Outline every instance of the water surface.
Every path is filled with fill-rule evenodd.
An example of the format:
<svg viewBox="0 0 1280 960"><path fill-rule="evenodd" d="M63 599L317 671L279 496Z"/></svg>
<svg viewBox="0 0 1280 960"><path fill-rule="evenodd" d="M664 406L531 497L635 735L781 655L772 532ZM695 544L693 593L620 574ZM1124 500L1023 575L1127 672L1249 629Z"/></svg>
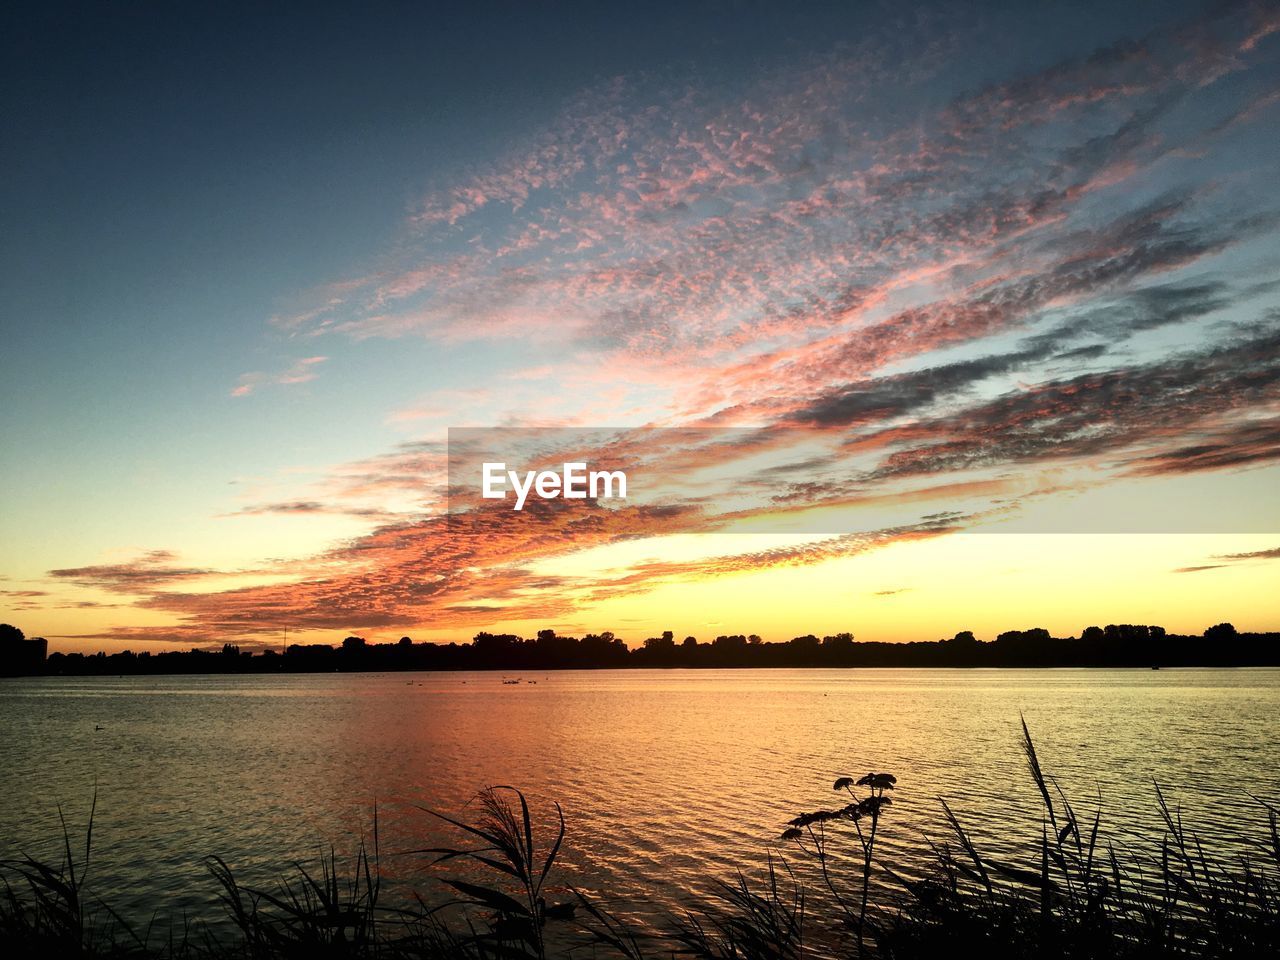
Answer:
<svg viewBox="0 0 1280 960"><path fill-rule="evenodd" d="M58 804L78 831L98 790L91 883L129 917L148 917L156 909L216 915L202 858L217 853L253 882L267 882L298 858L312 857L329 842L350 852L378 806L383 854L438 843L444 836L420 806L458 813L484 784L514 784L544 804L558 799L569 823L561 881L635 901L640 911L670 906L682 892L763 862L787 819L802 810L837 805L830 783L837 775L887 769L900 779L885 833L885 859L909 873L921 868L925 836L942 837L937 797L945 797L990 852L1017 858L1039 834L1039 806L1019 748L1019 714L1025 714L1046 765L1082 808L1092 810L1100 794L1111 835L1141 843L1159 835L1152 782L1158 780L1210 844L1227 849L1263 820L1253 796L1280 798L1280 768L1273 749L1280 731L1280 670L879 670L593 671L527 674L514 686L496 672L218 677L36 678L0 681L0 856L20 848L44 852L59 834ZM421 857L385 856L391 875L432 892Z"/></svg>

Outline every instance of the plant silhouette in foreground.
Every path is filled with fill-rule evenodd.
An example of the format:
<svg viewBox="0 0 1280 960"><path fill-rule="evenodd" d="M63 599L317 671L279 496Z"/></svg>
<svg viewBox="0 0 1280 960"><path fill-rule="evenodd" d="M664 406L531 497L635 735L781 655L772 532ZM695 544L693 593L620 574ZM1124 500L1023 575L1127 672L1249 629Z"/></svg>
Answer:
<svg viewBox="0 0 1280 960"><path fill-rule="evenodd" d="M866 947L866 923L871 872L880 819L885 808L893 802L885 793L894 789L897 781L894 775L886 773L869 773L856 780L849 776L841 776L833 783L833 790L847 794L851 802L838 809L825 809L799 815L791 821L780 838L794 842L801 851L818 862L823 880L846 924L854 930L859 954L864 954ZM861 886L856 910L841 892L832 873L829 845L837 836L828 836L828 827L852 823L862 854ZM854 787L865 788L866 795L859 797Z"/></svg>
<svg viewBox="0 0 1280 960"><path fill-rule="evenodd" d="M107 903L87 897L85 889L91 858L97 795L95 790L89 813L82 856L78 861L73 851L70 832L60 806L58 812L62 835L62 858L56 865L27 855L0 861L0 880L3 884L3 900L0 904L0 942L20 955L40 953L56 956L127 956L145 948L143 942Z"/></svg>
<svg viewBox="0 0 1280 960"><path fill-rule="evenodd" d="M1101 797L1092 815L1082 820L1058 782L1044 771L1027 725L1022 721L1022 746L1042 807L1042 823L1031 866L1012 865L982 852L945 800L942 807L955 844L933 845L934 874L921 882L904 883L908 894L885 926L880 944L882 955L913 959L953 948L957 938L976 938L991 957L1255 957L1280 955L1280 836L1276 808L1260 802L1268 817L1265 838L1253 842L1254 853L1228 862L1210 857L1156 784L1156 801L1166 832L1153 854L1136 854L1106 840L1101 833Z"/></svg>
<svg viewBox="0 0 1280 960"><path fill-rule="evenodd" d="M242 936L246 953L252 957L300 956L309 957L362 955L378 943L380 875L377 818L375 810L372 856L363 839L358 847L352 871L345 875L333 849L321 858L319 874L296 862L294 879L282 878L275 891L241 887L227 863L217 855L206 860L207 868L220 887L219 899Z"/></svg>
<svg viewBox="0 0 1280 960"><path fill-rule="evenodd" d="M559 829L545 857L538 857L529 805L523 792L510 786L490 786L477 795L483 813L473 825L423 807L424 811L458 829L482 844L474 848L430 848L411 852L436 854L435 864L459 859L470 862L499 877L511 891L452 877L443 881L463 897L459 904L481 907L491 912L490 930L472 933L471 943L501 947L500 952L541 958L546 956L545 926L549 920L570 918L575 910L572 902L548 907L543 891L565 837L565 820L559 803L555 804Z"/></svg>
<svg viewBox="0 0 1280 960"><path fill-rule="evenodd" d="M676 952L710 960L795 960L805 954L805 894L802 886L783 864L788 876L785 882L781 878L772 857L768 863L767 876L760 891L753 890L744 875L740 872L735 883L721 882L716 885L716 902L686 911L667 938L674 941Z"/></svg>

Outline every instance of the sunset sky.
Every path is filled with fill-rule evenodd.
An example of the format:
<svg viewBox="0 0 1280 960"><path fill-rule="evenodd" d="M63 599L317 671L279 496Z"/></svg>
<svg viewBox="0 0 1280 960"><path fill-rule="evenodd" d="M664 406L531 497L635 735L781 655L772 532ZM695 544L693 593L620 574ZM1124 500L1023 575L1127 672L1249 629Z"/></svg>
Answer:
<svg viewBox="0 0 1280 960"><path fill-rule="evenodd" d="M1194 632L1228 618L1241 629L1280 629L1280 4L716 4L359 5L293 15L249 6L10 7L1 17L0 325L0 617L64 651L295 641L467 639L478 630L613 632L635 644L652 635L855 633L862 640L909 640L1037 626L1068 636L1093 623L1137 622ZM664 478L624 505L559 504L521 518L447 494L450 427L619 428ZM675 450L676 426L720 440L713 454Z"/></svg>

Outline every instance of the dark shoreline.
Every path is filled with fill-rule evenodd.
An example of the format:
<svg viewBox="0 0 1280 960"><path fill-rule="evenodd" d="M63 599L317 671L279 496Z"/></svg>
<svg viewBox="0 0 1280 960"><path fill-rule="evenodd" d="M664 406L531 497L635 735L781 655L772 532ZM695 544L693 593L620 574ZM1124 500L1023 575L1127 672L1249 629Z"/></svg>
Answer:
<svg viewBox="0 0 1280 960"><path fill-rule="evenodd" d="M1158 626L1124 624L1086 628L1078 637L1056 638L1042 628L1007 631L985 643L966 630L949 639L897 643L857 641L850 632L827 636L803 635L784 642L763 642L758 636L725 635L703 644L691 636L677 642L671 630L632 649L611 633L566 638L546 629L533 638L481 632L469 643L414 643L408 636L395 643L371 644L353 635L339 645L299 644L253 653L228 642L219 649L194 649L183 652L59 653L3 663L2 675L88 676L436 671L498 671L512 674L582 669L672 668L707 669L776 668L1096 668L1253 667L1280 666L1280 632L1240 633L1230 623L1220 623L1197 635L1170 634ZM43 652L43 639L22 642Z"/></svg>

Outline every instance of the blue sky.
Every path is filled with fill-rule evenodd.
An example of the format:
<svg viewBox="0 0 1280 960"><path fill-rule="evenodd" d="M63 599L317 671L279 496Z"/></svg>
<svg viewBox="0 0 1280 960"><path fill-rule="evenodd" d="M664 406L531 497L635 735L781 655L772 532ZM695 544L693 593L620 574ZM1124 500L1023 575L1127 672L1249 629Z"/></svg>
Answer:
<svg viewBox="0 0 1280 960"><path fill-rule="evenodd" d="M0 483L11 617L71 643L213 641L227 631L247 640L292 618L325 630L471 629L471 607L526 624L544 608L494 595L433 565L436 467L429 454L447 426L496 424L805 423L846 431L884 456L865 476L900 483L909 441L932 475L1025 462L1009 447L943 459L931 437L954 435L961 415L1014 427L1012 394L1110 373L1161 390L1175 374L1152 366L1199 352L1185 436L1172 434L1161 406L1133 424L1108 405L1113 443L1070 448L1078 470L1110 471L1143 455L1167 468L1198 443L1249 444L1255 456L1191 470L1212 500L1212 476L1249 471L1243 489L1265 495L1275 401L1263 346L1275 323L1276 8L1273 4L949 5L653 4L335 6L330 8L14 6L4 13L2 246L0 250L0 437L9 467ZM367 604L365 558L410 528L425 582L459 583L437 593L379 579L400 602ZM577 628L608 623L562 589L544 611ZM1257 377L1208 389L1223 363L1211 351L1236 344ZM258 621L241 607L250 584L272 592ZM337 612L312 616L318 582ZM1263 563L1236 593L1266 583ZM468 554L467 567L502 562Z"/></svg>

